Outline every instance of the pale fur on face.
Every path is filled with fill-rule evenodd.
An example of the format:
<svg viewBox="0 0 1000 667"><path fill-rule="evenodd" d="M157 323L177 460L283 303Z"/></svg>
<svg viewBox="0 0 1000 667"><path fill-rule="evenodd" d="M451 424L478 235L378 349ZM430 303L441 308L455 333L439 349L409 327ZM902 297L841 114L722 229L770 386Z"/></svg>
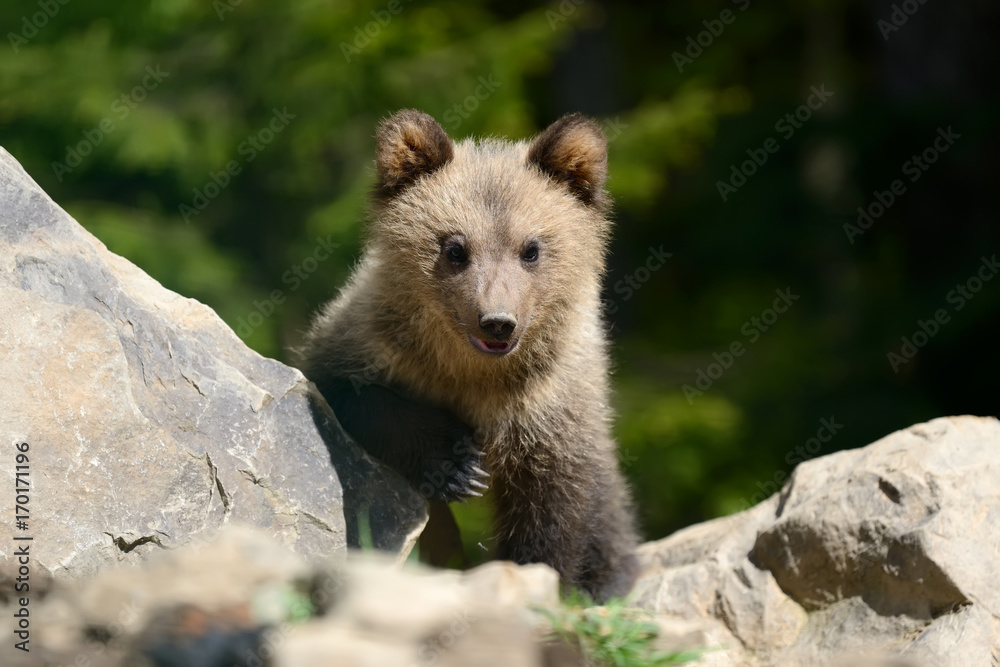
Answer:
<svg viewBox="0 0 1000 667"><path fill-rule="evenodd" d="M406 109L383 122L378 128L376 158L378 177L361 261L337 299L327 304L307 336L308 364L332 375L360 375L400 386L434 403L448 406L470 423L494 422L501 411L525 417L527 408L581 390L581 381L592 385L594 399L603 404L608 363L599 297L610 224L606 217L606 141L596 123L576 114L563 117L532 141L476 140L451 141L433 117ZM503 356L486 354L471 343L481 313L498 309L517 317L517 347ZM468 252L468 263L459 269L447 262L442 242L460 234ZM528 264L521 259L527 241L538 242L538 260Z"/></svg>
<svg viewBox="0 0 1000 667"><path fill-rule="evenodd" d="M570 189L527 161L530 143L467 139L453 145L453 158L432 172L421 176L411 186L375 205L368 235L369 260L380 265L373 273L379 324L374 330L388 334L387 346L404 341L414 348L411 355L394 355L403 364L390 364L407 384L418 383L426 391L447 378L463 386L493 387L507 394L529 378L544 378L545 372L562 353L574 354L580 346L603 348L603 340L580 340L584 337L602 336L599 325L599 295L609 223L599 208L583 202ZM473 346L467 336L476 332L479 315L496 305L516 316L518 346L506 356L487 355ZM456 272L442 252L443 241L461 235L468 250L468 264ZM538 260L528 265L520 259L526 242L538 242ZM441 378L428 381L428 374Z"/></svg>

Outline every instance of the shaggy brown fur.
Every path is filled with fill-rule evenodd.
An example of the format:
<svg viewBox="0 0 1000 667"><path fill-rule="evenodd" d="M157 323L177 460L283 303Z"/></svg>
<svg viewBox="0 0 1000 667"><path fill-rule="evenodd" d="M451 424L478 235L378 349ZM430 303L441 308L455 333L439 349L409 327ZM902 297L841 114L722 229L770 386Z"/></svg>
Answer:
<svg viewBox="0 0 1000 667"><path fill-rule="evenodd" d="M634 578L636 537L626 486L618 470L610 426L607 347L599 299L610 224L606 218L606 141L597 124L577 114L563 117L530 143L488 139L453 142L429 115L406 109L381 124L377 134L378 182L365 252L349 283L315 320L305 345L303 369L328 399L345 429L370 452L403 474L428 498L447 501L480 493L488 476L494 494L499 558L523 562L544 562L556 568L566 585L578 585L599 600L628 592Z"/></svg>

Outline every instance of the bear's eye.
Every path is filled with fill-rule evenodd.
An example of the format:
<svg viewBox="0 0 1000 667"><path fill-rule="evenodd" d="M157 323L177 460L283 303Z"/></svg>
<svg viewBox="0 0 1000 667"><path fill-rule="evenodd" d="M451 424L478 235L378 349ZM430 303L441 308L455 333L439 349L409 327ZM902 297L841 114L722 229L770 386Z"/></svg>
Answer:
<svg viewBox="0 0 1000 667"><path fill-rule="evenodd" d="M444 250L445 255L449 262L459 265L465 263L468 259L466 251L463 245L457 241L450 241L445 245Z"/></svg>
<svg viewBox="0 0 1000 667"><path fill-rule="evenodd" d="M539 254L539 248L537 242L530 242L525 248L522 253L522 260L529 263L537 261Z"/></svg>

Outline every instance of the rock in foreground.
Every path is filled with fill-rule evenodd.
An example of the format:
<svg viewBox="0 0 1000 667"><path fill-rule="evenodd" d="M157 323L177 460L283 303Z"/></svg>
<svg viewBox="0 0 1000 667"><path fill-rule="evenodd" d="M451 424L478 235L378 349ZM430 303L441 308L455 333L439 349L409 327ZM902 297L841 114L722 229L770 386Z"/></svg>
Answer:
<svg viewBox="0 0 1000 667"><path fill-rule="evenodd" d="M261 533L229 528L212 541L152 555L142 567L110 570L84 582L56 582L51 593L32 612L35 625L30 654L11 655L1 663L10 667L87 664L91 667L324 667L437 665L441 667L543 666L545 630L535 608L557 605L558 576L545 565L519 567L509 563L493 562L467 573L411 567L401 571L391 559L363 553L337 564L311 565Z"/></svg>

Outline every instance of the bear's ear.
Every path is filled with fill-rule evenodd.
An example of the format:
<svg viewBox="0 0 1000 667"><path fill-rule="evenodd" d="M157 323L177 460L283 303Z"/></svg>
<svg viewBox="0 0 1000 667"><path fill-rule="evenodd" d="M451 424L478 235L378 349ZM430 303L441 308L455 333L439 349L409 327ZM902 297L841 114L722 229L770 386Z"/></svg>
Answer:
<svg viewBox="0 0 1000 667"><path fill-rule="evenodd" d="M443 129L431 116L413 109L404 109L380 123L376 135L376 163L379 181L378 185L382 195L391 195L413 183L422 175L430 173L445 165L453 156L452 142Z"/></svg>
<svg viewBox="0 0 1000 667"><path fill-rule="evenodd" d="M553 179L566 184L574 195L585 203L601 209L606 208L607 204L603 188L607 175L607 141L601 129L595 122L579 113L564 115L531 142L527 157L528 163L536 166Z"/></svg>

